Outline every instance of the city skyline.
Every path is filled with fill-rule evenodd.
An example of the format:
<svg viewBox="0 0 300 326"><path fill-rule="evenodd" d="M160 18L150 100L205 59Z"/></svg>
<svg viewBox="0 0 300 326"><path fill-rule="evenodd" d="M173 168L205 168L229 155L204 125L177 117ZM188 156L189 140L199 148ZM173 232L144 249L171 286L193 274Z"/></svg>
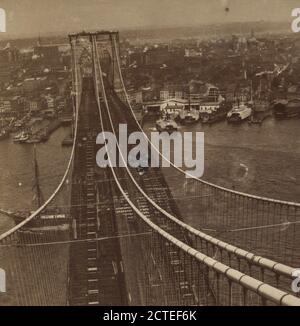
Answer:
<svg viewBox="0 0 300 326"><path fill-rule="evenodd" d="M291 11L299 5L296 0L288 0L283 2L279 0L255 0L250 3L245 0L211 0L209 7L205 0L188 0L184 1L176 0L155 0L151 1L137 0L90 0L86 1L78 0L38 0L25 0L21 2L14 0L2 0L0 5L7 13L7 33L0 36L17 37L49 34L67 32L84 29L88 30L95 29L127 29L155 27L180 27L195 26L203 24L214 24L236 22L265 21L276 22L292 22Z"/></svg>
<svg viewBox="0 0 300 326"><path fill-rule="evenodd" d="M7 5L8 30L12 35L1 33L0 54L0 306L43 306L98 307L96 319L134 322L138 320L203 320L202 312L206 306L300 306L300 201L300 81L300 9L294 1L284 2L266 0L247 3L243 0L206 2L193 0L147 0L99 1L57 0L48 8L49 0L10 0L19 6ZM144 307L141 315L134 307ZM169 307L156 312L155 307ZM101 307L109 312L101 315Z"/></svg>

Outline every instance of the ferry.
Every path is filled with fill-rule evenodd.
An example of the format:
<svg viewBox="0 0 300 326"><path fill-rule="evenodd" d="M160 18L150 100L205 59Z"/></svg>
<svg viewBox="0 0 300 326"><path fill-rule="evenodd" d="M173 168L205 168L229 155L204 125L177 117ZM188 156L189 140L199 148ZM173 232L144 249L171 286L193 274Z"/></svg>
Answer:
<svg viewBox="0 0 300 326"><path fill-rule="evenodd" d="M16 142L22 142L20 143L24 142L23 143L28 141L29 137L29 133L28 133L24 131L22 132L21 133L16 135L15 137L14 135L13 141Z"/></svg>
<svg viewBox="0 0 300 326"><path fill-rule="evenodd" d="M178 116L181 123L184 124L192 124L198 122L200 117L199 111L190 109L186 110L187 109L182 109L184 110L180 111L179 116Z"/></svg>
<svg viewBox="0 0 300 326"><path fill-rule="evenodd" d="M27 142L29 139L29 134L27 132L23 132L19 139L19 142L22 143Z"/></svg>
<svg viewBox="0 0 300 326"><path fill-rule="evenodd" d="M230 123L239 123L249 119L252 114L252 110L251 107L244 103L240 104L238 104L233 107L232 110L229 111L227 115L227 121Z"/></svg>
<svg viewBox="0 0 300 326"><path fill-rule="evenodd" d="M178 130L178 126L176 122L172 119L171 119L169 114L166 114L164 117L156 121L156 127L157 131L161 132L166 131L170 133L171 133Z"/></svg>
<svg viewBox="0 0 300 326"><path fill-rule="evenodd" d="M19 134L18 134L13 137L13 141L15 142L19 142L20 139L22 135L22 133L21 133Z"/></svg>

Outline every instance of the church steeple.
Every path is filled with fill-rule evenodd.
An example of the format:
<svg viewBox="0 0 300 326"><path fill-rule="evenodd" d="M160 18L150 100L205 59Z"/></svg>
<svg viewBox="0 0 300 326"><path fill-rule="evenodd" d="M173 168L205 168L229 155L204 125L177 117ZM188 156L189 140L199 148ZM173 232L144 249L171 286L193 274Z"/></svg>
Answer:
<svg viewBox="0 0 300 326"><path fill-rule="evenodd" d="M40 34L39 34L37 42L37 46L40 47L41 45L41 39Z"/></svg>

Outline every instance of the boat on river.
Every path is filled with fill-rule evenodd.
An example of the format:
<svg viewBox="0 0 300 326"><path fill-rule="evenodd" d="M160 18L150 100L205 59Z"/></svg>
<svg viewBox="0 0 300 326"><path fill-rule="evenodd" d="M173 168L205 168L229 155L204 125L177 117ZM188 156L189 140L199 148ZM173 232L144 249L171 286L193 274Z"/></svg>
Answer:
<svg viewBox="0 0 300 326"><path fill-rule="evenodd" d="M174 119L173 119L169 116L171 115L167 113L160 119L156 121L156 127L157 131L161 132L165 131L170 133L178 130L178 126Z"/></svg>
<svg viewBox="0 0 300 326"><path fill-rule="evenodd" d="M0 140L4 140L9 138L10 134L7 130L4 129L0 131Z"/></svg>
<svg viewBox="0 0 300 326"><path fill-rule="evenodd" d="M26 229L33 230L58 231L68 230L69 226L70 220L67 214L63 213L57 208L49 208L47 207L39 214L29 222L26 225ZM34 185L35 193L33 201L37 202L36 203L36 209L40 208L43 205L44 201L42 190L41 191L39 180L39 169L36 156L36 148L34 145L34 159L33 163L34 167ZM9 215L15 220L16 225L19 224L29 217L33 212L27 211L29 212L15 212Z"/></svg>
<svg viewBox="0 0 300 326"><path fill-rule="evenodd" d="M288 100L285 99L276 101L273 107L274 115L277 119L287 119L300 117L300 101L299 97L294 99Z"/></svg>
<svg viewBox="0 0 300 326"><path fill-rule="evenodd" d="M234 106L233 106L232 110L229 111L227 115L227 121L230 123L240 123L249 119L252 114L252 109L248 104L244 103L240 104L238 104Z"/></svg>

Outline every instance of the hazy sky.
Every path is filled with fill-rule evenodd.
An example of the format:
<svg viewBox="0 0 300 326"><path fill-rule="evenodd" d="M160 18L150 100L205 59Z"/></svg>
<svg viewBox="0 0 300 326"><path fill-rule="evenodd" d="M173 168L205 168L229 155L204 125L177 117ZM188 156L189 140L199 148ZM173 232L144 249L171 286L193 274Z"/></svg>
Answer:
<svg viewBox="0 0 300 326"><path fill-rule="evenodd" d="M31 34L35 35L50 32L76 31L84 29L102 29L109 28L120 29L138 27L165 26L188 26L200 24L239 21L256 21L260 20L271 21L292 21L291 12L292 8L300 7L300 0L0 0L0 8L4 8L7 13L7 30L8 34L18 35ZM230 11L224 11L227 6Z"/></svg>

